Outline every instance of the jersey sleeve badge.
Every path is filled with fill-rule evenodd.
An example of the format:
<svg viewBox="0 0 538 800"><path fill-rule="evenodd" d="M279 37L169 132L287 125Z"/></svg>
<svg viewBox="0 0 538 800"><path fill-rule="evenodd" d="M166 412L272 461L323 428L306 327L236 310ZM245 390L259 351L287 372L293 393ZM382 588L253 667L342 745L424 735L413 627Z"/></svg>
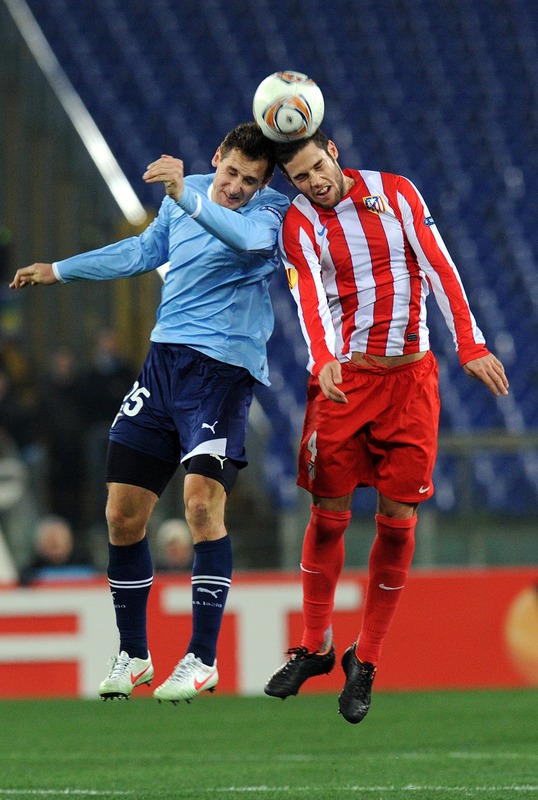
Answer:
<svg viewBox="0 0 538 800"><path fill-rule="evenodd" d="M298 280L298 273L296 269L292 267L286 269L287 279L290 290L293 290L297 284Z"/></svg>

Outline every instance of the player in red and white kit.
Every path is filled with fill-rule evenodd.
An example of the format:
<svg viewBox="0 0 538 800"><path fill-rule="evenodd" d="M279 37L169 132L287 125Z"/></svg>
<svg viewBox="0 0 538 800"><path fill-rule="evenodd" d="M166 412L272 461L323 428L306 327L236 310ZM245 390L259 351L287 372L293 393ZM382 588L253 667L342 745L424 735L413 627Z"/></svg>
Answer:
<svg viewBox="0 0 538 800"><path fill-rule="evenodd" d="M369 578L360 633L341 658L346 681L339 699L339 712L351 723L359 723L367 714L382 643L392 621L412 561L418 504L432 496L434 489L432 477L437 449L439 405L437 361L430 350L425 301L431 289L454 339L461 365L467 374L480 380L496 395L507 395L509 386L502 364L488 349L470 309L461 279L424 201L415 186L403 176L373 171L340 169L336 145L319 129L313 137L277 146L277 163L299 193L288 210L281 233L281 250L309 354L309 379L306 412L300 449L298 484L312 494L311 516L303 540L302 561L304 634L300 646L289 649L290 659L270 677L264 692L282 698L296 694L306 679L332 670L335 660L331 621L335 589L344 563L344 533L350 521L353 492L357 487L374 486L378 493L376 534L369 558Z"/></svg>

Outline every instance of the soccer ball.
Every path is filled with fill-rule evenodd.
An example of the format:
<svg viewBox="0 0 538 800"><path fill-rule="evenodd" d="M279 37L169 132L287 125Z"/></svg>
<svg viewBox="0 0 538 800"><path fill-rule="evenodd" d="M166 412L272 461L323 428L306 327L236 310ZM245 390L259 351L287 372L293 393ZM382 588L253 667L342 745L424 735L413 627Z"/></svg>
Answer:
<svg viewBox="0 0 538 800"><path fill-rule="evenodd" d="M322 92L316 83L305 74L290 70L274 73L263 80L256 90L253 100L253 115L264 135L274 141L282 142L298 140L313 135L320 125L324 114L324 100Z"/></svg>

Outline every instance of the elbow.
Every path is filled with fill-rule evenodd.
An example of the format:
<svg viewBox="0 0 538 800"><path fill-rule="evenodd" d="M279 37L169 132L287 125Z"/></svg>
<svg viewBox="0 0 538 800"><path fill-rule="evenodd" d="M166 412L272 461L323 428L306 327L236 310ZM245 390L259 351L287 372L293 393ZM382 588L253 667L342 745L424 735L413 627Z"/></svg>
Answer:
<svg viewBox="0 0 538 800"><path fill-rule="evenodd" d="M243 249L247 252L266 255L268 257L272 256L276 250L276 243L273 239L271 241L267 239L263 240L259 238L256 239L252 238L245 238Z"/></svg>

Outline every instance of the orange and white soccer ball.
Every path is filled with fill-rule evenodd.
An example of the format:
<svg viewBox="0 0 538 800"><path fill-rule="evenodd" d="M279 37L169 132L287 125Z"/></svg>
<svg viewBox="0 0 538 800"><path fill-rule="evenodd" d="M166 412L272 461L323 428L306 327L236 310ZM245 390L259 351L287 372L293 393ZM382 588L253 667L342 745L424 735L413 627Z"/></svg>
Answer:
<svg viewBox="0 0 538 800"><path fill-rule="evenodd" d="M274 73L263 80L256 90L253 100L253 114L264 135L273 141L282 142L298 140L313 135L322 122L324 114L324 98L319 86L305 74L289 70Z"/></svg>

